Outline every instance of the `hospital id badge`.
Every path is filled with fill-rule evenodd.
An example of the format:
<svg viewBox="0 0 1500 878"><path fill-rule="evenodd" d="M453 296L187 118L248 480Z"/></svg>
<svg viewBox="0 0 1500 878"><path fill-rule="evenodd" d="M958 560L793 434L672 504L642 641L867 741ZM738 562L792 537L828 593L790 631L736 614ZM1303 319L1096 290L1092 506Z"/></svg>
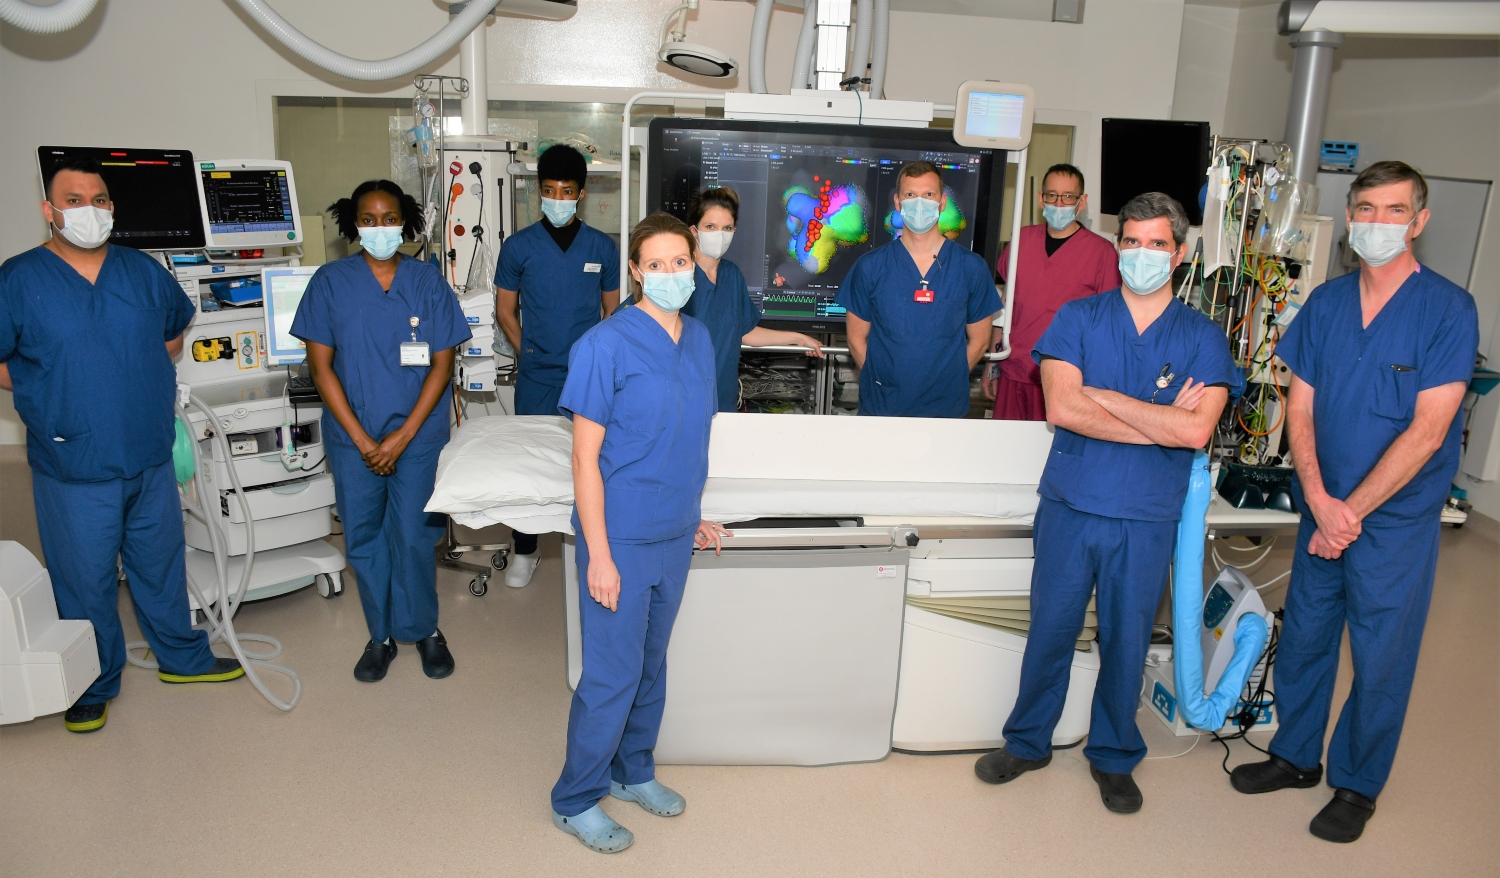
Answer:
<svg viewBox="0 0 1500 878"><path fill-rule="evenodd" d="M927 288L920 288L914 291L914 301L918 303L930 303L934 302L934 290Z"/></svg>
<svg viewBox="0 0 1500 878"><path fill-rule="evenodd" d="M429 345L425 342L405 342L400 345L400 366L425 366L430 365Z"/></svg>

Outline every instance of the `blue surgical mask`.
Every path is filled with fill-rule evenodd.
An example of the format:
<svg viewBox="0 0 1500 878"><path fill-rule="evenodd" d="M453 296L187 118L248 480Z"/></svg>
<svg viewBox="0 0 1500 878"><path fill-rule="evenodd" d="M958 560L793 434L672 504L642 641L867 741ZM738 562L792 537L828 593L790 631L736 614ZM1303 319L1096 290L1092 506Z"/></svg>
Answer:
<svg viewBox="0 0 1500 878"><path fill-rule="evenodd" d="M1173 252L1140 247L1119 251L1119 270L1125 287L1134 293L1144 296L1154 293L1171 280Z"/></svg>
<svg viewBox="0 0 1500 878"><path fill-rule="evenodd" d="M645 297L663 311L674 312L679 310L687 303L695 289L695 270L689 269L684 271L659 273L651 272L643 273L642 287Z"/></svg>
<svg viewBox="0 0 1500 878"><path fill-rule="evenodd" d="M403 229L399 226L380 226L376 227L362 227L358 228L360 243L364 250L377 259L382 260L388 259L396 252L403 240Z"/></svg>
<svg viewBox="0 0 1500 878"><path fill-rule="evenodd" d="M1077 206L1049 205L1044 204L1042 212L1045 221L1048 226L1057 231L1063 231L1075 221L1077 213Z"/></svg>
<svg viewBox="0 0 1500 878"><path fill-rule="evenodd" d="M916 197L900 200L900 211L904 229L908 229L917 234L923 234L930 230L937 224L941 208L941 204L937 200Z"/></svg>
<svg viewBox="0 0 1500 878"><path fill-rule="evenodd" d="M567 225L575 216L578 204L577 200L554 199L543 197L541 201L541 209L544 215L554 226L559 227Z"/></svg>
<svg viewBox="0 0 1500 878"><path fill-rule="evenodd" d="M1351 246L1362 260L1373 267L1383 266L1407 250L1405 235L1409 227L1407 224L1361 222L1350 222L1349 227L1349 238Z"/></svg>

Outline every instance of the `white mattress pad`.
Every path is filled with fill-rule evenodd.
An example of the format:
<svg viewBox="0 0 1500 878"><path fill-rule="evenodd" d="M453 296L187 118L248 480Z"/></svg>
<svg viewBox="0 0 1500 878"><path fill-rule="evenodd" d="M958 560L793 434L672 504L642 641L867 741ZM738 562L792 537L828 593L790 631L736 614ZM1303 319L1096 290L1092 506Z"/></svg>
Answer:
<svg viewBox="0 0 1500 878"><path fill-rule="evenodd" d="M529 533L572 532L571 423L562 417L497 417L473 420L461 427L441 454L435 491L425 510L450 514L461 526L479 528L502 523ZM702 498L702 517L725 524L766 517L904 516L915 518L952 517L1030 525L1037 505L1036 484L928 482L709 477Z"/></svg>

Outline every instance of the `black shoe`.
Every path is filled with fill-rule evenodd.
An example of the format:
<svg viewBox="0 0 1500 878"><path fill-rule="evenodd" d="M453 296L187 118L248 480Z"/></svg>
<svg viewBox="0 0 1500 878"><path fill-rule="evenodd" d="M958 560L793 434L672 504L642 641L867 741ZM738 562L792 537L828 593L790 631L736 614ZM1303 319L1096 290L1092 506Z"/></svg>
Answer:
<svg viewBox="0 0 1500 878"><path fill-rule="evenodd" d="M107 720L108 701L99 703L87 704L75 704L65 712L65 726L69 732L84 733L95 731L104 726Z"/></svg>
<svg viewBox="0 0 1500 878"><path fill-rule="evenodd" d="M163 670L158 670L158 676L161 681L171 683L224 682L244 677L245 671L236 659L216 657L213 663L208 670L201 674L187 675L174 674Z"/></svg>
<svg viewBox="0 0 1500 878"><path fill-rule="evenodd" d="M1312 820L1309 827L1310 832L1317 837L1334 843L1350 843L1360 838L1366 823L1375 812L1377 802L1347 789L1336 789L1332 800Z"/></svg>
<svg viewBox="0 0 1500 878"><path fill-rule="evenodd" d="M1003 747L978 758L975 764L975 775L988 784L1002 784L1013 780L1026 772L1043 768L1050 764L1052 757L1050 753L1042 759L1030 760L1020 758L1010 753Z"/></svg>
<svg viewBox="0 0 1500 878"><path fill-rule="evenodd" d="M453 674L455 663L444 637L439 629L434 634L415 643L415 647L419 653L424 673L431 679L441 679Z"/></svg>
<svg viewBox="0 0 1500 878"><path fill-rule="evenodd" d="M1309 769L1302 769L1275 755L1270 755L1269 760L1256 763L1249 763L1238 766L1231 772L1231 783L1234 789L1245 794L1262 794L1286 788L1312 788L1322 780L1323 770L1321 764Z"/></svg>
<svg viewBox="0 0 1500 878"><path fill-rule="evenodd" d="M361 658L356 665L354 672L355 679L364 682L378 682L385 677L390 664L398 651L395 642L384 643L371 640L367 645Z"/></svg>
<svg viewBox="0 0 1500 878"><path fill-rule="evenodd" d="M1103 803L1108 810L1122 814L1139 812L1143 805L1143 795L1130 774L1123 774L1103 772L1090 765L1090 773L1098 785Z"/></svg>

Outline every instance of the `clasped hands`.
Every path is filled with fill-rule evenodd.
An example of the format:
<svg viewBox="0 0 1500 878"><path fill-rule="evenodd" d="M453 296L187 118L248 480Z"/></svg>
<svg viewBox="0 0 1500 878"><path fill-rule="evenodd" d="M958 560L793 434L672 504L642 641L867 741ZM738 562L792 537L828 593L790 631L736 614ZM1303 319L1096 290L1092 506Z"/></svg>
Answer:
<svg viewBox="0 0 1500 878"><path fill-rule="evenodd" d="M377 475L384 476L392 475L396 470L397 461L411 441L411 436L399 428L387 435L378 443L366 435L362 442L357 442L356 446L368 468Z"/></svg>
<svg viewBox="0 0 1500 878"><path fill-rule="evenodd" d="M1326 560L1336 560L1362 532L1362 518L1349 504L1326 494L1315 500L1304 490L1304 495L1311 510L1317 526L1309 541L1307 548L1308 552Z"/></svg>

